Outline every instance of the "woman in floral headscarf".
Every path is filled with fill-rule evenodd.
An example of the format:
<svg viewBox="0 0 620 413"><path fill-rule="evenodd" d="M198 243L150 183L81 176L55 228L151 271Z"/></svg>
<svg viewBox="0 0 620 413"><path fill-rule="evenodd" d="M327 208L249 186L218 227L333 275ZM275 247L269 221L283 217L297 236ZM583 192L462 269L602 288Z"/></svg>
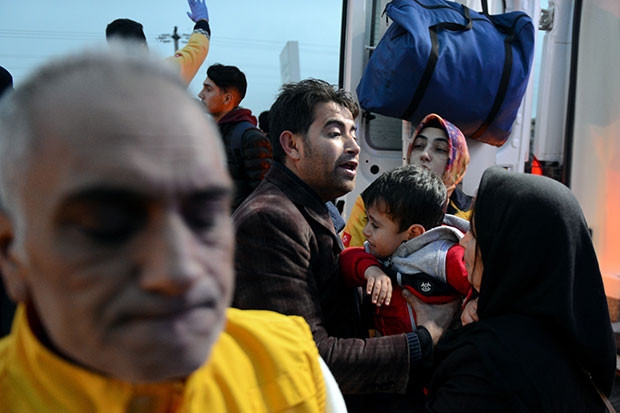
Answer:
<svg viewBox="0 0 620 413"><path fill-rule="evenodd" d="M440 175L448 191L449 201L446 213L469 220L471 213L471 204L472 198L462 192L456 185L462 180L469 163L469 154L465 138L461 131L455 125L435 114L429 114L419 124L413 134L407 150L406 162L424 167ZM367 222L366 212L363 199L360 194L353 206L349 219L343 231L342 238L345 247L362 246L365 240L362 231Z"/></svg>

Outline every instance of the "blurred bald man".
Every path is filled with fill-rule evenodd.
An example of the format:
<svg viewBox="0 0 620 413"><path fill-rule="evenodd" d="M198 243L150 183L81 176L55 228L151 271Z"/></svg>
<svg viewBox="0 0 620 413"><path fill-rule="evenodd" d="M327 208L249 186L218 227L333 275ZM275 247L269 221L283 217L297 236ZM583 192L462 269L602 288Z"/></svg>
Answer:
<svg viewBox="0 0 620 413"><path fill-rule="evenodd" d="M0 341L0 406L8 412L161 411L321 411L343 407L342 397L320 357L304 319L266 312L229 309L233 288L233 230L229 213L233 190L217 129L186 91L182 80L157 60L138 52L109 51L65 57L45 66L0 103L0 269L9 294L19 304L10 335Z"/></svg>

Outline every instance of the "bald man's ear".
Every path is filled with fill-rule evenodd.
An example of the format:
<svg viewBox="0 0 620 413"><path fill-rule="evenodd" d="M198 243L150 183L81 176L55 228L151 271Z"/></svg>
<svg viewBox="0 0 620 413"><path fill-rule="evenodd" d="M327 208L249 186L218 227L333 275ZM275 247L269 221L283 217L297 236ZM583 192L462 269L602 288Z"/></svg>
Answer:
<svg viewBox="0 0 620 413"><path fill-rule="evenodd" d="M10 219L5 212L0 211L0 273L9 296L16 302L26 301L28 297L28 291L25 280L20 271L21 267L14 251L14 227Z"/></svg>
<svg viewBox="0 0 620 413"><path fill-rule="evenodd" d="M280 136L280 143L286 155L293 160L300 160L301 156L300 142L301 140L300 136L289 131L283 131Z"/></svg>

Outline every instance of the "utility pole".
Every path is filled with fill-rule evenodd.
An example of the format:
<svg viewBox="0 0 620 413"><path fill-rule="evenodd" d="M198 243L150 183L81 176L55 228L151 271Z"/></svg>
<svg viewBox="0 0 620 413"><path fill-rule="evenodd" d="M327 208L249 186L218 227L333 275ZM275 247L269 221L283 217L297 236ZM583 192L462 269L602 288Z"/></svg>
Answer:
<svg viewBox="0 0 620 413"><path fill-rule="evenodd" d="M160 34L157 38L157 40L163 43L170 43L172 39L174 44L174 48L173 53L179 50L179 40L183 39L185 44L190 35L186 34L178 35L178 27L174 25L174 29L172 34Z"/></svg>

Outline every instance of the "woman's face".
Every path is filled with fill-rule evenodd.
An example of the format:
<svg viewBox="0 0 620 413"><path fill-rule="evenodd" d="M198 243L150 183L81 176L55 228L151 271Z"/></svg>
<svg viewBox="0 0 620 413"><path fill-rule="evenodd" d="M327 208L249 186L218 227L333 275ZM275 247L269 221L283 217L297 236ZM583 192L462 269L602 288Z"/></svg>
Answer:
<svg viewBox="0 0 620 413"><path fill-rule="evenodd" d="M426 127L415 137L412 146L409 161L410 164L418 165L430 170L442 178L448 161L450 146L446 132L441 129L433 127Z"/></svg>
<svg viewBox="0 0 620 413"><path fill-rule="evenodd" d="M470 229L460 241L460 245L464 248L464 257L466 269L468 273L468 279L471 285L478 291L480 291L480 287L484 266L481 258L479 249L477 247L477 242Z"/></svg>

